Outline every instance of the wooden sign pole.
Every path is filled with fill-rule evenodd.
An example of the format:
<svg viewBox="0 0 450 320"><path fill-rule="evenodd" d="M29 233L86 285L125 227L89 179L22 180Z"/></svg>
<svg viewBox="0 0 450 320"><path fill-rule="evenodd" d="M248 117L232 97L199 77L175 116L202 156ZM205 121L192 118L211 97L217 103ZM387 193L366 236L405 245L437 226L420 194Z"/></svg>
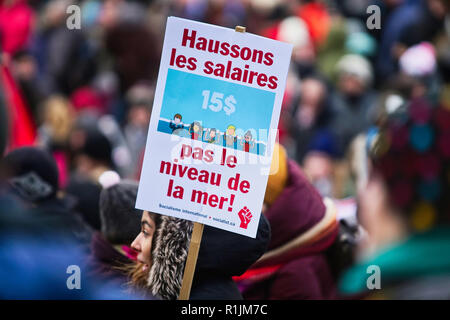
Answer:
<svg viewBox="0 0 450 320"><path fill-rule="evenodd" d="M183 276L182 285L180 291L179 300L188 300L190 295L191 288L197 260L203 233L204 225L195 221L193 228L189 249Z"/></svg>
<svg viewBox="0 0 450 320"><path fill-rule="evenodd" d="M191 288L196 265L201 242L203 233L204 225L200 223L194 222L188 254L184 271L181 289L180 288L179 300L188 300L190 295ZM246 32L246 28L242 26L236 26L235 29L236 32Z"/></svg>

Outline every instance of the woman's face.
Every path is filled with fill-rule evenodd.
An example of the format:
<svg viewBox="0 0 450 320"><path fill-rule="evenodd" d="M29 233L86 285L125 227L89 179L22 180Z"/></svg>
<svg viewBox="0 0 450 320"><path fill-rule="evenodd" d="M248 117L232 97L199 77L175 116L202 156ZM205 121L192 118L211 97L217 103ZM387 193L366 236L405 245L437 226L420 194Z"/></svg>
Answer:
<svg viewBox="0 0 450 320"><path fill-rule="evenodd" d="M137 259L140 263L144 264L143 270L147 270L151 265L152 260L151 257L151 252L153 236L156 228L155 224L148 213L144 211L141 221L141 231L135 239L131 245L132 248L138 252Z"/></svg>

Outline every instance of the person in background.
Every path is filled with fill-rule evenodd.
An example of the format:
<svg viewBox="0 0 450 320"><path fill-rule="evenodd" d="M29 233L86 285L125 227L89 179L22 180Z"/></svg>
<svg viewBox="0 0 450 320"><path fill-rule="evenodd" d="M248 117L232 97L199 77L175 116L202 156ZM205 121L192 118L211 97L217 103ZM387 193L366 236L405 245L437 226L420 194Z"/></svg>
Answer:
<svg viewBox="0 0 450 320"><path fill-rule="evenodd" d="M294 46L292 56L292 62L291 67L294 71L296 75L300 79L315 75L317 73L316 62L316 51L306 22L302 18L295 16L289 16L282 20L277 27L277 40L290 43Z"/></svg>
<svg viewBox="0 0 450 320"><path fill-rule="evenodd" d="M140 165L140 161L143 155L146 143L148 127L149 125L153 101L154 95L154 88L146 82L141 82L132 86L127 92L126 99L128 107L127 118L123 128L123 130L126 142L130 151L131 159L130 167L135 170L130 170L129 175L136 174L137 169Z"/></svg>
<svg viewBox="0 0 450 320"><path fill-rule="evenodd" d="M156 41L157 36L148 26L146 22L146 12L141 3L121 0L107 0L102 3L101 11L98 20L103 32L103 43L109 57L110 55L113 65L113 69L119 77L120 91L124 95L132 86L140 81L154 81L156 77L158 68L161 49L160 45L162 42Z"/></svg>
<svg viewBox="0 0 450 320"><path fill-rule="evenodd" d="M80 86L73 90L70 96L70 102L77 114L77 117L80 118L84 117L87 118L93 118L97 119L106 113L107 109L104 99L98 89L93 86L85 85L87 86Z"/></svg>
<svg viewBox="0 0 450 320"><path fill-rule="evenodd" d="M331 299L336 298L336 282L325 252L334 243L338 233L338 227L336 219L336 213L330 201L324 202L320 195L304 176L300 168L294 161L287 158L286 152L282 146L278 145L275 149L269 178L264 201L266 208L263 214L269 221L272 235L267 252L243 275L235 278L239 285L245 299Z"/></svg>
<svg viewBox="0 0 450 320"><path fill-rule="evenodd" d="M300 94L298 98L294 100L291 116L289 117L290 121L290 133L295 141L296 159L299 163L303 163L304 158L309 148L311 141L318 139L318 136L325 134L332 135L331 128L332 113L328 104L327 91L326 85L323 80L317 77L307 77L300 83Z"/></svg>
<svg viewBox="0 0 450 320"><path fill-rule="evenodd" d="M76 126L83 128L91 128L98 131L105 136L111 145L111 160L118 173L122 176L128 177L134 174L136 164L132 162L139 154L142 143L142 135L146 134L146 127L142 130L142 126L148 125L148 112L144 111L143 116L136 118L141 119L137 128L139 139L128 141L126 139L130 131L128 125L122 128L114 115L114 111L111 107L111 102L105 89L98 89L102 86L99 84L96 86L87 86L81 87L74 91L70 99L73 106L76 111ZM144 130L144 134L140 133Z"/></svg>
<svg viewBox="0 0 450 320"><path fill-rule="evenodd" d="M127 293L116 284L106 283L100 279L85 274L87 254L80 246L75 233L71 233L68 229L74 229L74 221L69 219L61 212L50 212L47 208L41 212L39 208L30 208L28 204L11 194L1 192L0 198L0 298L7 300L23 299L28 300L108 300L139 299L139 296Z"/></svg>
<svg viewBox="0 0 450 320"><path fill-rule="evenodd" d="M75 113L71 104L64 96L60 96L54 95L45 100L42 106L40 114L41 124L38 129L38 144L51 152L57 163L59 172L59 182L62 189L67 185L69 170L68 148L69 136L73 128L74 124Z"/></svg>
<svg viewBox="0 0 450 320"><path fill-rule="evenodd" d="M76 127L70 136L69 146L72 157L73 168L67 185L65 191L77 199L77 203L76 208L93 229L100 230L101 226L99 208L99 201L101 189L99 178L103 173L112 169L111 146L110 142L98 128L94 127Z"/></svg>
<svg viewBox="0 0 450 320"><path fill-rule="evenodd" d="M141 211L134 208L135 204L138 186L136 182L123 180L102 190L100 196L100 209L101 231L94 232L91 244L91 261L92 273L107 280L113 280L123 285L127 282L127 278L123 268L132 263L136 258L135 253L130 246L136 235L140 232L141 216Z"/></svg>
<svg viewBox="0 0 450 320"><path fill-rule="evenodd" d="M66 10L73 2L69 0L51 0L46 3L42 15L43 26L34 35L33 43L30 48L36 58L40 74L39 84L41 92L47 96L53 94L61 94L68 95L77 88L86 84L92 77L96 69L95 53L82 29L69 29L66 24L67 16Z"/></svg>
<svg viewBox="0 0 450 320"><path fill-rule="evenodd" d="M69 197L62 196L60 190L58 182L58 169L55 161L47 151L36 147L21 147L10 152L2 159L0 167L0 180L7 181L4 192L20 199L29 210L30 214L34 212L43 222L54 223L58 225L61 231L72 237L85 252L89 252L89 246L92 236L92 229L74 209L73 200Z"/></svg>
<svg viewBox="0 0 450 320"><path fill-rule="evenodd" d="M447 299L450 294L450 193L450 182L448 173L450 168L450 111L442 107L412 101L410 107L402 114L393 114L368 135L367 143L371 169L368 182L365 188L359 195L359 219L368 233L368 240L361 244L357 263L342 276L339 287L342 295L349 297L361 297L377 299ZM368 291L368 283L376 290ZM371 266L372 275L367 273Z"/></svg>
<svg viewBox="0 0 450 320"><path fill-rule="evenodd" d="M22 93L25 103L29 108L34 118L35 119L39 119L40 114L38 108L42 100L42 94L39 87L38 76L37 63L32 53L26 50L20 50L13 55L11 61L11 70Z"/></svg>
<svg viewBox="0 0 450 320"><path fill-rule="evenodd" d="M419 0L417 1L403 1L390 13L385 22L384 27L385 32L381 32L380 44L375 63L376 70L380 78L386 79L394 75L398 70L398 66L399 58L407 48L424 41L433 39L440 31L444 29L445 19L448 12L448 2L444 0Z"/></svg>
<svg viewBox="0 0 450 320"><path fill-rule="evenodd" d="M336 160L338 156L336 140L330 131L326 130L320 130L316 134L309 142L302 167L309 180L322 196L332 198L335 196L335 172Z"/></svg>
<svg viewBox="0 0 450 320"><path fill-rule="evenodd" d="M372 67L367 59L359 55L351 54L343 56L339 61L336 66L338 76L337 89L332 95L331 100L333 115L331 127L338 141L338 149L341 154L345 153L351 141L357 134L366 130L373 124L376 110L377 95L371 88L373 77Z"/></svg>

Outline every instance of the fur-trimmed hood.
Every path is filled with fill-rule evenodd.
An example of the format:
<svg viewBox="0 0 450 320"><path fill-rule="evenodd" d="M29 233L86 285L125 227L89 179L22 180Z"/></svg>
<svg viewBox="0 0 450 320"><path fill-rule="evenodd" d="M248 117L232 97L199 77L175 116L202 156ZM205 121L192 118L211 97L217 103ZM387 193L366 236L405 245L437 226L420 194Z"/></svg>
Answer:
<svg viewBox="0 0 450 320"><path fill-rule="evenodd" d="M166 300L174 300L178 298L179 292L181 287L185 263L187 258L190 240L193 226L192 222L185 220L163 215L160 223L155 233L154 246L152 253L152 265L149 272L148 283L149 288L152 294Z"/></svg>
<svg viewBox="0 0 450 320"><path fill-rule="evenodd" d="M203 235L191 291L191 299L237 299L241 296L231 277L243 274L266 250L270 239L270 227L266 218L261 214L257 234L255 239L208 226L204 227ZM152 294L166 300L173 300L178 298L181 285L193 227L193 223L189 221L167 216L161 216L162 220L155 233L154 246L152 253L153 262L149 272L148 285Z"/></svg>

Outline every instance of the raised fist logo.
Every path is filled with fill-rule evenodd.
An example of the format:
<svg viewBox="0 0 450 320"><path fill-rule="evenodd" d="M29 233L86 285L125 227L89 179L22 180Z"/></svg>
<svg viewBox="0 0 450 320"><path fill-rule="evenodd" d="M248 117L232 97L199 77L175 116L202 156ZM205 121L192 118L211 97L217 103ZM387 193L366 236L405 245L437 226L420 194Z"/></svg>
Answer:
<svg viewBox="0 0 450 320"><path fill-rule="evenodd" d="M246 229L250 221L251 221L252 215L249 209L245 206L238 212L238 215L241 221L240 227Z"/></svg>

